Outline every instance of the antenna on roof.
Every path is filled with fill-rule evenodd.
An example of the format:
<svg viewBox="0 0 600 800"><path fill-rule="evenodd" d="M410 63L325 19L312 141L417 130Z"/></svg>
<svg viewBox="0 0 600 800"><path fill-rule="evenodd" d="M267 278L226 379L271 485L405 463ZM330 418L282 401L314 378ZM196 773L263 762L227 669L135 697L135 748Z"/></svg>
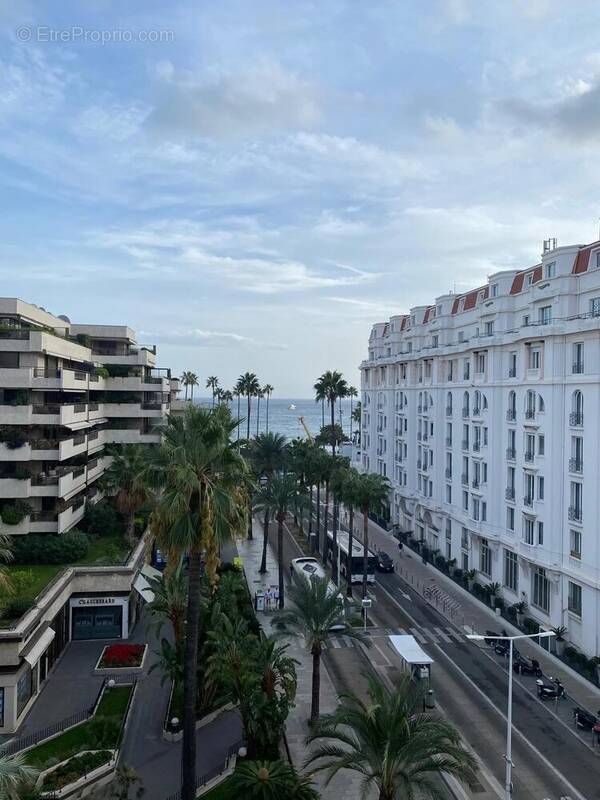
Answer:
<svg viewBox="0 0 600 800"><path fill-rule="evenodd" d="M556 236L543 241L543 254L547 253L557 248L557 240Z"/></svg>

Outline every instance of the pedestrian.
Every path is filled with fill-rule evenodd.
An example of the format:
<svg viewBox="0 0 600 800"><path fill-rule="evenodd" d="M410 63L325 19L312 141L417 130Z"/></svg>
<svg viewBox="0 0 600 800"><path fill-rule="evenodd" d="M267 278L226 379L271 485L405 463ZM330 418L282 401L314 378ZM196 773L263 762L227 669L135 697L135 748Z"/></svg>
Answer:
<svg viewBox="0 0 600 800"><path fill-rule="evenodd" d="M398 547L400 555L402 556L403 552L403 544L401 541L398 543Z"/></svg>
<svg viewBox="0 0 600 800"><path fill-rule="evenodd" d="M280 587L277 586L273 587L273 596L274 606L277 610L279 603L279 588Z"/></svg>
<svg viewBox="0 0 600 800"><path fill-rule="evenodd" d="M267 610L271 610L272 600L272 591L271 587L267 587L266 591L265 592L266 606Z"/></svg>

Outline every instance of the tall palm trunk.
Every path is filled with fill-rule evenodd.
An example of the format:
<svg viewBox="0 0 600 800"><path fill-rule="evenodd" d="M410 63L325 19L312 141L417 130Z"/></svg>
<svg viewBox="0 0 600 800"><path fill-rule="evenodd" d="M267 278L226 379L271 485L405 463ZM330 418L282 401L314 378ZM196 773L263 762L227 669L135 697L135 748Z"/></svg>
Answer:
<svg viewBox="0 0 600 800"><path fill-rule="evenodd" d="M247 398L247 439L249 442L250 438L250 425L251 403L251 396L249 392L248 391Z"/></svg>
<svg viewBox="0 0 600 800"><path fill-rule="evenodd" d="M321 402L322 406L322 427L324 427L325 422L325 401L323 398Z"/></svg>
<svg viewBox="0 0 600 800"><path fill-rule="evenodd" d="M247 532L247 539L252 541L253 537L253 519L252 504L252 500L250 492L248 494L248 509Z"/></svg>
<svg viewBox="0 0 600 800"><path fill-rule="evenodd" d="M257 402L257 417L256 434L258 437L259 433L260 413L260 395L258 395Z"/></svg>
<svg viewBox="0 0 600 800"><path fill-rule="evenodd" d="M269 405L270 393L267 393L266 400L266 431L268 434L269 430Z"/></svg>
<svg viewBox="0 0 600 800"><path fill-rule="evenodd" d="M337 585L339 581L338 568L338 549L337 536L339 512L339 506L336 498L334 496L333 500L332 523L332 568L333 580Z"/></svg>
<svg viewBox="0 0 600 800"><path fill-rule="evenodd" d="M268 545L269 523L269 513L266 508L264 515L263 532L263 545L261 563L259 573L263 574L267 572L267 553Z"/></svg>
<svg viewBox="0 0 600 800"><path fill-rule="evenodd" d="M192 404L193 402L193 396L194 388L194 384L192 384L191 387L191 397L190 397Z"/></svg>
<svg viewBox="0 0 600 800"><path fill-rule="evenodd" d="M132 509L127 512L127 538L130 544L135 541L135 511Z"/></svg>
<svg viewBox="0 0 600 800"><path fill-rule="evenodd" d="M328 479L325 483L325 496L324 513L323 515L324 519L323 528L324 528L322 549L323 557L323 561L326 566L330 547L329 545L328 528L327 530L328 516L329 492L329 483Z"/></svg>
<svg viewBox="0 0 600 800"><path fill-rule="evenodd" d="M353 398L351 394L350 399L350 437L351 443L353 440Z"/></svg>
<svg viewBox="0 0 600 800"><path fill-rule="evenodd" d="M279 595L279 609L284 609L284 581L283 558L283 532L284 514L278 513L277 517L278 527L278 573Z"/></svg>
<svg viewBox="0 0 600 800"><path fill-rule="evenodd" d="M354 509L352 504L349 505L349 537L348 544L347 567L347 597L352 598L352 577L353 543L353 533L354 513Z"/></svg>
<svg viewBox="0 0 600 800"><path fill-rule="evenodd" d="M309 543L313 541L311 536L313 529L313 485L311 480L309 492L309 512L308 529L308 533Z"/></svg>
<svg viewBox="0 0 600 800"><path fill-rule="evenodd" d="M335 401L336 400L332 399L330 404L331 416L331 423L332 445L332 454L335 458L335 439L334 435L335 417Z"/></svg>
<svg viewBox="0 0 600 800"><path fill-rule="evenodd" d="M363 599L367 599L367 586L368 564L368 505L362 508L363 514L363 580L362 595ZM366 608L364 612L366 616Z"/></svg>
<svg viewBox="0 0 600 800"><path fill-rule="evenodd" d="M238 392L237 399L237 416L239 422L240 416L240 406L241 396ZM240 427L238 423L237 430L237 440L239 443L240 435Z"/></svg>
<svg viewBox="0 0 600 800"><path fill-rule="evenodd" d="M314 548L314 552L319 552L320 523L320 497L321 485L320 480L317 481L316 502L316 520L315 527Z"/></svg>
<svg viewBox="0 0 600 800"><path fill-rule="evenodd" d="M197 672L201 578L201 550L193 550L190 554L189 560L188 587L188 597L186 619L186 632L184 650L183 681L183 731L182 754L182 800L195 800L196 794L196 718Z"/></svg>
<svg viewBox="0 0 600 800"><path fill-rule="evenodd" d="M314 644L312 650L312 685L311 708L311 713L310 720L311 724L318 721L320 710L320 668L321 648L320 644Z"/></svg>

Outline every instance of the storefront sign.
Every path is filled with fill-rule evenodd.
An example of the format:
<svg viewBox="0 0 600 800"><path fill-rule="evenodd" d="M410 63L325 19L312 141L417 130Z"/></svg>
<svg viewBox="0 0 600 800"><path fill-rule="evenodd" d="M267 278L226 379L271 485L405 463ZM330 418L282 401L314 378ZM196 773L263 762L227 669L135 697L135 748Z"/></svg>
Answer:
<svg viewBox="0 0 600 800"><path fill-rule="evenodd" d="M117 604L118 600L117 598L111 597L85 597L83 598L73 598L72 605L79 606L105 606ZM122 602L122 597L118 599Z"/></svg>

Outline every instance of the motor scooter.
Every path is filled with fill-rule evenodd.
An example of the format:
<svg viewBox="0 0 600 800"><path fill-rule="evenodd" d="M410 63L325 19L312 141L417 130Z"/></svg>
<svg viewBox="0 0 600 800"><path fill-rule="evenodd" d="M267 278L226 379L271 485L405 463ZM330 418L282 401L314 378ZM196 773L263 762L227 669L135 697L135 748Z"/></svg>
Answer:
<svg viewBox="0 0 600 800"><path fill-rule="evenodd" d="M516 673L534 675L539 678L542 678L543 673L538 660L534 658L530 659L524 656L520 655L513 660L513 669Z"/></svg>
<svg viewBox="0 0 600 800"><path fill-rule="evenodd" d="M549 681L545 681L540 678L536 680L538 696L543 700L561 698L565 699L566 695L564 687L559 679L550 676Z"/></svg>
<svg viewBox="0 0 600 800"><path fill-rule="evenodd" d="M598 723L598 718L586 710L578 707L573 708L573 716L576 727L581 729L592 730Z"/></svg>

